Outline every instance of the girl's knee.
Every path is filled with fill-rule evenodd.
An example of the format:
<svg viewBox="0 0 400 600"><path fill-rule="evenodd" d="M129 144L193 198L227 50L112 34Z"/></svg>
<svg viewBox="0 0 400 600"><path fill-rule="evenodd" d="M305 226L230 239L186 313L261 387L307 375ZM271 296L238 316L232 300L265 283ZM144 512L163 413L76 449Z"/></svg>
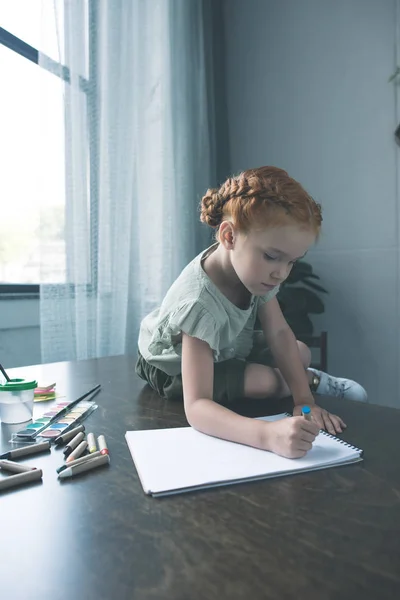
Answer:
<svg viewBox="0 0 400 600"><path fill-rule="evenodd" d="M297 341L298 346L302 363L305 368L309 367L311 363L311 351L307 345L300 341Z"/></svg>
<svg viewBox="0 0 400 600"><path fill-rule="evenodd" d="M244 374L244 395L248 398L263 398L276 395L278 392L280 385L280 378L276 369L257 363L247 363Z"/></svg>

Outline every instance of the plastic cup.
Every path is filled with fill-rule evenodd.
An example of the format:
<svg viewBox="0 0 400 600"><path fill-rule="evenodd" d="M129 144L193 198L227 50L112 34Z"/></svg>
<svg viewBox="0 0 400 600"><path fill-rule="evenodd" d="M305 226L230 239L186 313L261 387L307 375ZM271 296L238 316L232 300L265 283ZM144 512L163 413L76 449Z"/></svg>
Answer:
<svg viewBox="0 0 400 600"><path fill-rule="evenodd" d="M0 385L0 422L10 424L21 423L32 419L34 398L34 391L37 386L37 381L30 381L23 379L13 379Z"/></svg>

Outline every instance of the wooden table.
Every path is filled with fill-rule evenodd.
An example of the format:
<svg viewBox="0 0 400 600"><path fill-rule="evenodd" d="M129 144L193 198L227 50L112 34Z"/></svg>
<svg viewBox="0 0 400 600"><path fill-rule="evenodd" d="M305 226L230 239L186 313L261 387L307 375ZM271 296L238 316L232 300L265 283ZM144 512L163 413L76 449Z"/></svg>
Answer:
<svg viewBox="0 0 400 600"><path fill-rule="evenodd" d="M41 381L57 381L58 390L72 400L100 382L103 390L97 397L98 409L86 420L87 431L105 435L110 449L111 466L64 482L58 481L55 469L62 463L60 450L30 458L31 463L44 469L43 482L0 494L0 598L16 600L126 600L211 600L215 599L288 600L295 598L314 600L400 599L400 410L322 398L321 404L341 415L348 424L347 439L365 450L364 462L356 465L157 499L145 496L124 438L126 430L187 425L181 403L163 401L138 379L134 372L134 357L121 356L87 361L59 363L12 370L12 374L34 374ZM238 410L252 417L290 409L290 399L284 402L246 401ZM1 451L8 449L9 426L1 425Z"/></svg>

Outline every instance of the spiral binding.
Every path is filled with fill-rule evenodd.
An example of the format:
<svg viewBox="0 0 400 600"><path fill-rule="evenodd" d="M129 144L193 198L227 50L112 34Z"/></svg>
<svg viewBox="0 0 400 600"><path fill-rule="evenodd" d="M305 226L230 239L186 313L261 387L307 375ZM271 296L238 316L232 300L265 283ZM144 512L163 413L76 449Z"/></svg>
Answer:
<svg viewBox="0 0 400 600"><path fill-rule="evenodd" d="M363 451L363 450L337 437L323 430L320 430L320 434L321 433L326 436L335 440L341 444L353 450L354 450L362 455Z"/></svg>
<svg viewBox="0 0 400 600"><path fill-rule="evenodd" d="M361 455L363 454L363 450L335 436L321 429L320 432L322 434L335 440L348 448L357 452ZM293 416L290 413L286 412L285 415L291 417L289 416Z"/></svg>

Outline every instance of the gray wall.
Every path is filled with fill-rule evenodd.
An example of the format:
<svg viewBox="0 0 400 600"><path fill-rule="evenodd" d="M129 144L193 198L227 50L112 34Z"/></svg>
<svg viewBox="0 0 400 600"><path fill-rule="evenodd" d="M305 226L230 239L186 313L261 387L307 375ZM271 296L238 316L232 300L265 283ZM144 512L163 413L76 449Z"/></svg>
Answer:
<svg viewBox="0 0 400 600"><path fill-rule="evenodd" d="M394 85L387 82L395 67L395 0L235 0L225 0L228 116L232 167L234 172L247 168L267 164L283 167L302 182L315 199L322 203L324 213L323 234L318 246L308 257L329 292L326 302L326 313L316 320L317 327L327 329L329 341L329 369L333 374L353 378L365 385L372 403L400 406L397 367L399 363L399 300L397 164L399 157L392 135L397 124Z"/></svg>

